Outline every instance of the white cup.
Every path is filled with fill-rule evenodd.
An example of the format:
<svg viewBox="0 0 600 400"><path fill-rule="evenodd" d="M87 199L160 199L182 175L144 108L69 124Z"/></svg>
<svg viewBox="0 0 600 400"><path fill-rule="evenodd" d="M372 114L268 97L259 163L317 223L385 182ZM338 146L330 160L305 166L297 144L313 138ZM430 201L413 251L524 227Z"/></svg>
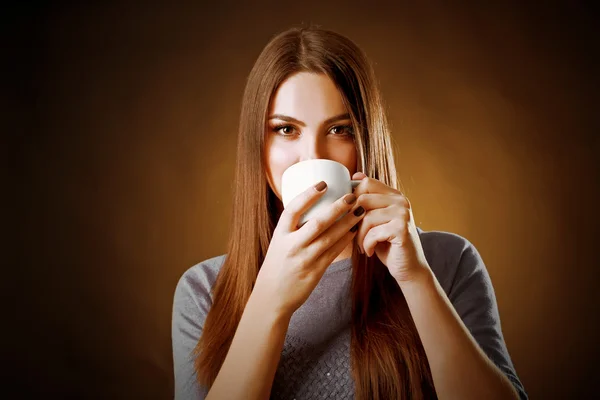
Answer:
<svg viewBox="0 0 600 400"><path fill-rule="evenodd" d="M358 180L351 180L350 173L346 166L338 162L326 159L311 159L296 163L286 169L283 174L281 182L282 200L285 209L291 200L304 191L322 181L327 182L327 189L324 195L306 212L301 216L298 226L302 226L305 222L321 212L321 210L325 208L343 196L350 193L362 181Z"/></svg>

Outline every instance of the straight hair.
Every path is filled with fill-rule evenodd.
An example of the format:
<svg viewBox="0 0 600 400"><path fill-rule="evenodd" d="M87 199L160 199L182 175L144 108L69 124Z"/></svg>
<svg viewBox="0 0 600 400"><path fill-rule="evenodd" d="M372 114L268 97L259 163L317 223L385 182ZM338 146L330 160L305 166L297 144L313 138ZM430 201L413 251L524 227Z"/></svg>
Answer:
<svg viewBox="0 0 600 400"><path fill-rule="evenodd" d="M373 69L363 51L349 39L335 32L314 27L289 29L277 35L266 45L249 74L242 101L233 192L233 205L227 255L212 290L213 302L205 322L202 335L195 349L195 369L199 383L210 388L222 366L263 261L279 217L277 198L266 180L264 148L267 114L272 98L282 82L295 73L308 72L325 75L332 80L340 92L354 127L358 170L396 189L398 185L392 145L382 100ZM350 356L357 400L437 399L427 358L403 293L385 265L376 257L369 258L358 253L355 247L352 257L352 310Z"/></svg>

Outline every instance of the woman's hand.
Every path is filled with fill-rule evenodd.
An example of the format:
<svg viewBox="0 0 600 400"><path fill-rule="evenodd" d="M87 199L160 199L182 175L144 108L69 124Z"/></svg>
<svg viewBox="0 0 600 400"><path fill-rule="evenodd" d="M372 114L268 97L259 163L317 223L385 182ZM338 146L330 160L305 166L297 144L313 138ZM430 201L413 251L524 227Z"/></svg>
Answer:
<svg viewBox="0 0 600 400"><path fill-rule="evenodd" d="M409 200L400 192L375 179L369 178L363 173L358 172L353 175L352 179L363 181L355 188L354 193L358 199L357 204L365 208L366 214L359 226L356 242L361 251L370 257L374 254L386 265L390 273L399 284L413 280L429 269L414 221Z"/></svg>
<svg viewBox="0 0 600 400"><path fill-rule="evenodd" d="M326 191L326 185L320 192L317 185L310 188L293 199L283 211L276 227L266 255L257 278L253 292L265 300L265 304L273 307L278 315L291 317L295 310L303 304L317 285L326 269L348 245L356 235L356 229L350 230L364 217L364 211L357 216L350 212L356 204L356 196L352 194L345 195L315 217L306 222L301 228L297 228L299 219Z"/></svg>

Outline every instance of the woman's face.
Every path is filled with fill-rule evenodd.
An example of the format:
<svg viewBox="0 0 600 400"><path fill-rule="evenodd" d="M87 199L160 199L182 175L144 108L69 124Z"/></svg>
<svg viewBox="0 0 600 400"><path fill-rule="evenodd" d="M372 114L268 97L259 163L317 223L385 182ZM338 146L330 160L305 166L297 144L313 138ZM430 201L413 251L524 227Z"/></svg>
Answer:
<svg viewBox="0 0 600 400"><path fill-rule="evenodd" d="M284 171L290 166L301 161L311 159L330 159L344 164L348 169L351 176L356 172L356 150L351 122L348 112L343 103L341 95L331 79L325 75L305 72L301 72L291 76L280 85L272 99L269 112L265 140L266 171L269 184L276 195L281 201L281 178Z"/></svg>

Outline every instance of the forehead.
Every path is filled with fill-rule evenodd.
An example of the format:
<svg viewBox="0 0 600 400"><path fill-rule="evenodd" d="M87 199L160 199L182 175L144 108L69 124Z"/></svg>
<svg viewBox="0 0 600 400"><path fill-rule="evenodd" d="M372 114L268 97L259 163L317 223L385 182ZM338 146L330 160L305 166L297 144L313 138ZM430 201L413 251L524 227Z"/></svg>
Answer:
<svg viewBox="0 0 600 400"><path fill-rule="evenodd" d="M273 97L271 102L270 113L283 114L293 117L308 123L321 121L335 115L347 112L342 100L342 96L332 80L327 75L305 72L301 72L293 75L286 79L278 88Z"/></svg>

